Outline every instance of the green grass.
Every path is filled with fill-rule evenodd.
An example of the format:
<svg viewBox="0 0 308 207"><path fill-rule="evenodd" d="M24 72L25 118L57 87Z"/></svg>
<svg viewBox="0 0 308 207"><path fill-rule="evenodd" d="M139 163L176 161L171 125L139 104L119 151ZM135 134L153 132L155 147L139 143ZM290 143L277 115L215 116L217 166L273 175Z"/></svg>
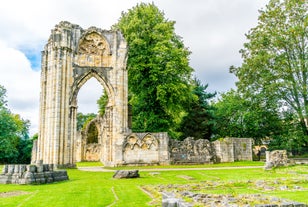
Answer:
<svg viewBox="0 0 308 207"><path fill-rule="evenodd" d="M76 163L77 167L87 167L98 166L102 166L104 165L100 162L78 162Z"/></svg>
<svg viewBox="0 0 308 207"><path fill-rule="evenodd" d="M45 207L52 206L63 207L68 206L85 207L89 206L94 207L114 205L111 206L135 207L154 206L161 205L159 188L173 190L167 185L180 186L194 186L199 183L202 186L208 186L201 189L195 189L196 191L221 194L226 193L240 194L243 193L263 193L277 197L286 198L300 202L308 203L308 166L304 165L266 171L261 168L249 169L223 169L197 170L191 171L187 170L181 171L163 171L155 173L140 170L140 178L136 179L122 179L118 180L112 178L113 172L86 172L75 169L67 169L70 179L69 181L51 184L41 185L6 185L0 184L0 202L0 206L39 207ZM277 179L293 185L294 179L298 179L297 185L306 189L301 191L285 191L277 190L264 192L251 184L258 180L264 180L268 182L273 182ZM29 194L11 197L1 198L1 192L7 192L9 191L24 191L29 192ZM150 205L148 204L152 199L140 189L140 186L147 188L156 199L156 204ZM98 163L79 163L78 166L102 166ZM240 163L214 165L221 167L225 166L227 167L238 166ZM218 182L222 184L211 189L211 183ZM186 180L184 176L192 178L191 180ZM170 166L173 168L186 166ZM245 163L244 166L248 166L252 164Z"/></svg>

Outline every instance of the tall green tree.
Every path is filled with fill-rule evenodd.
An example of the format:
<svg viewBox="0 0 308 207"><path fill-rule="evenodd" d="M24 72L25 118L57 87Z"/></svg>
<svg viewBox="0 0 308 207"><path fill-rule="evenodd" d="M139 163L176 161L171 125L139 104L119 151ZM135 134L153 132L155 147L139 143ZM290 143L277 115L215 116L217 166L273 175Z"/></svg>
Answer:
<svg viewBox="0 0 308 207"><path fill-rule="evenodd" d="M270 0L269 4L260 13L258 24L255 28L252 28L246 36L248 41L240 52L244 61L240 67L231 67L230 71L236 75L239 80L237 83L238 89L248 97L260 96L265 101L273 102L275 100L280 109L284 108L296 114L296 118L293 121L299 120L303 132L308 136L308 60L308 33L307 0ZM303 142L308 146L308 138Z"/></svg>
<svg viewBox="0 0 308 207"><path fill-rule="evenodd" d="M6 106L6 91L4 87L0 85L0 163L14 163L19 162L23 163L21 148L22 143L29 140L28 132L29 126L29 120L24 120L18 115L11 113L9 109Z"/></svg>
<svg viewBox="0 0 308 207"><path fill-rule="evenodd" d="M251 98L244 98L239 92L234 90L230 90L229 92L222 94L220 99L215 103L215 115L216 119L215 130L215 134L216 138L223 137L253 138L256 144L260 144L262 139L268 137L273 138L273 136L280 135L283 129L282 126L282 122L279 116L280 115L276 113L276 109L269 105L265 106L263 100L257 97Z"/></svg>
<svg viewBox="0 0 308 207"><path fill-rule="evenodd" d="M183 139L190 136L196 139L206 139L210 140L212 134L215 121L214 112L214 107L210 104L210 100L215 97L216 93L210 93L206 91L208 86L209 85L203 85L198 79L194 79L194 86L193 93L196 98L192 100L192 102L188 105L187 110L187 114L184 116L180 126L180 130L182 134L181 138Z"/></svg>
<svg viewBox="0 0 308 207"><path fill-rule="evenodd" d="M128 43L129 48L127 65L128 71L128 78L130 98L130 103L133 108L133 129L136 131L153 131L151 132L165 131L172 132L178 126L185 111L183 106L191 96L191 87L190 83L193 70L189 65L189 58L190 52L184 45L182 40L175 32L174 25L176 23L165 18L164 13L157 8L153 3L148 4L144 3L140 3L127 12L123 12L120 19L114 28L119 29L123 34Z"/></svg>

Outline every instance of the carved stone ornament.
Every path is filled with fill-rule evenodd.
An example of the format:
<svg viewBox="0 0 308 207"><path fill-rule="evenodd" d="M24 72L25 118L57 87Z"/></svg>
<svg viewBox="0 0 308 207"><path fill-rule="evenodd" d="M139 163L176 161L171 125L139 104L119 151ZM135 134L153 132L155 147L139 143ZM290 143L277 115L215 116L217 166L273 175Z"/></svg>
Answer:
<svg viewBox="0 0 308 207"><path fill-rule="evenodd" d="M102 36L95 32L92 32L84 37L84 38L80 44L78 53L81 54L88 54L97 55L101 55L105 54L108 50L106 42L102 37Z"/></svg>

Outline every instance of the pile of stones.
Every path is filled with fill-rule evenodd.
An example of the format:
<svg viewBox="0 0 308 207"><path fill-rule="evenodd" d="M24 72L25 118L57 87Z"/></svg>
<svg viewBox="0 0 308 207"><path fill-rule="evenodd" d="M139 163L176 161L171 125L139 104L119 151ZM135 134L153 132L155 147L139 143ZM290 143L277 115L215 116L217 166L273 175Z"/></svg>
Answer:
<svg viewBox="0 0 308 207"><path fill-rule="evenodd" d="M258 207L308 207L306 204L291 201L274 197L270 197L259 194L248 194L235 196L235 195L208 194L194 193L187 191L182 193L181 194L181 198L177 198L175 194L163 192L162 195L163 198L162 203L162 207L191 207L195 205L200 206L213 207L211 206L220 207L240 207L238 206L247 207L253 207L251 206ZM193 201L190 203L184 202L182 198L188 198Z"/></svg>
<svg viewBox="0 0 308 207"><path fill-rule="evenodd" d="M4 165L3 170L1 175L0 173L0 184L42 184L68 180L69 178L67 174L67 171L63 170L54 170L54 165L52 164L42 164L42 162L40 162L35 165L15 164L8 165Z"/></svg>

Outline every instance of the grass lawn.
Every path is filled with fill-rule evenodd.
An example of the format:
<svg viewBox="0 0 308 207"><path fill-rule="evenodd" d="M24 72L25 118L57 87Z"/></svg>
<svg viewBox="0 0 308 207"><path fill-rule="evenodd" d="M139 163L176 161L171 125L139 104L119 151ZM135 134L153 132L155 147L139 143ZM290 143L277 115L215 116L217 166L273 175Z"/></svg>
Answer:
<svg viewBox="0 0 308 207"><path fill-rule="evenodd" d="M265 171L261 168L249 169L214 169L174 171L175 170L154 172L144 171L140 167L140 178L136 179L125 179L117 180L112 178L113 172L87 172L69 168L68 173L71 180L63 182L43 185L16 185L12 184L6 185L0 184L0 206L20 206L41 207L54 206L58 207L67 206L85 207L112 206L134 207L155 206L160 206L161 202L160 193L157 189L165 186L165 189L172 190L178 186L184 185L193 186L197 184L204 184L204 188L196 190L208 193L225 194L261 193L289 199L308 204L308 166L304 165ZM295 186L300 186L301 190L284 190L278 189L267 191L258 188L252 184L259 180L265 181L274 185L277 180L285 185ZM3 196L5 192L17 192L20 191L29 193L15 196ZM100 166L100 163L78 163L78 166ZM147 188L156 202L149 204L153 199L139 187ZM214 188L209 188L209 182L219 182L222 184ZM239 166L239 163L225 164L226 167ZM164 168L184 167L186 166L169 166ZM211 166L203 165L198 167L204 168ZM249 163L242 163L245 167ZM196 167L198 166L187 166L190 167ZM161 168L163 166L156 166Z"/></svg>

